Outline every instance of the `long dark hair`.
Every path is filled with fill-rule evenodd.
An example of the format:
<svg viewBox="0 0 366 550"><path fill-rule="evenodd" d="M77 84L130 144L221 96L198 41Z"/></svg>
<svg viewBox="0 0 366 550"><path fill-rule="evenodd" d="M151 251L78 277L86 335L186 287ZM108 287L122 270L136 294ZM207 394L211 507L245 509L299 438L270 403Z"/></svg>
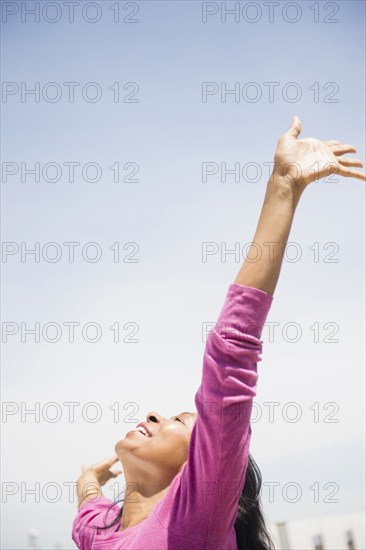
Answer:
<svg viewBox="0 0 366 550"><path fill-rule="evenodd" d="M238 504L238 512L234 527L235 527L238 550L275 550L275 546L267 529L264 518L261 504L260 495L262 483L262 477L259 468L249 452L248 462L243 489ZM114 520L109 524L98 529L107 529L121 522L122 514L122 507ZM115 501L117 504L125 499Z"/></svg>
<svg viewBox="0 0 366 550"><path fill-rule="evenodd" d="M249 457L243 490L239 499L237 517L235 522L235 526L238 550L276 550L270 534L266 526L261 504L260 495L262 483L262 478L260 469L249 452Z"/></svg>

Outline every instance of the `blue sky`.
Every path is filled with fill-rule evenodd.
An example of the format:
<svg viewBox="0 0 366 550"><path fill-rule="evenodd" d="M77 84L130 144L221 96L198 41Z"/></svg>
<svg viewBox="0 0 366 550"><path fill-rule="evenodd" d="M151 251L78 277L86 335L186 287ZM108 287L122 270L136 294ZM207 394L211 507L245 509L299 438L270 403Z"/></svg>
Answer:
<svg viewBox="0 0 366 550"><path fill-rule="evenodd" d="M202 322L214 322L242 262L217 253L202 262L202 243L215 243L220 252L252 241L268 178L267 166L273 159L278 138L288 128L293 114L298 114L304 127L301 136L340 140L357 146L357 157L365 161L365 115L364 2L319 2L319 23L314 22L313 2L295 3L302 15L296 23L286 22L297 14L281 2L271 23L264 2L253 3L262 15L255 24L245 20L221 22L220 3L209 4L219 11L202 23L202 3L193 1L119 3L122 19L138 6L137 23L113 22L112 1L97 2L102 18L93 24L81 18L81 1L71 24L64 4L59 2L60 21L51 24L52 8L36 24L29 16L21 22L21 2L2 2L20 9L2 23L2 82L30 89L38 82L44 94L61 89L60 101L34 100L29 94L22 103L20 91L2 98L2 238L8 251L20 249L2 262L3 289L2 312L3 329L20 328L3 346L2 399L20 410L56 402L63 415L58 423L11 414L3 425L3 480L16 488L3 507L3 548L24 548L29 527L40 529L42 548L51 548L56 540L73 549L70 534L76 505L69 502L64 483L77 480L80 464L94 462L112 454L116 442L152 409L168 416L194 408L194 395L200 382L203 350ZM280 482L278 495L272 504L263 490L264 507L269 522L364 510L364 250L364 183L353 178L312 183L299 204L289 240L302 252L298 262L285 261L267 322L280 323L273 342L266 328L256 401L263 415L254 423L251 451L262 471L264 482ZM262 170L258 181L211 176L204 184L201 173L204 162L244 167L253 162ZM39 504L30 495L23 504L20 493L39 481L41 490L50 482L63 488L61 497L53 504L41 497ZM21 342L21 322L30 327L38 322L41 330L51 322L62 328L59 341L50 344L54 328L36 344L30 335ZM59 181L21 177L22 165L31 168L37 161L42 170L49 162L62 168ZM213 95L202 101L203 82L213 83L221 91L239 86L240 97ZM290 481L302 487L302 497L296 504L285 501L280 490ZM80 411L89 402L98 403L103 417L96 423L85 420ZM283 419L283 410L294 401L301 407L301 419L296 424ZM91 322L102 331L98 343L86 342L81 329ZM136 342L114 342L111 326L118 322L123 339L137 329ZM301 338L291 343L282 334L289 322L301 327ZM88 181L81 170L90 162L101 169L100 181ZM138 88L134 102L113 102L117 82L122 98ZM22 263L20 250L40 246L40 262L30 255ZM102 90L100 101L92 102L83 99L82 91ZM94 263L83 258L82 250L102 252L101 260ZM327 483L337 483L337 503L324 502L331 493ZM65 82L75 82L75 102L69 103ZM68 420L66 403L77 403L74 423ZM268 402L279 403L273 423L268 416ZM284 99L283 94L296 91L302 93L297 103ZM68 261L68 242L75 242L75 262ZM120 165L122 177L115 183L110 166ZM274 101L268 101L268 82L276 82ZM136 182L121 181L137 165ZM313 483L319 483L321 502L314 502ZM70 344L67 330L75 322L75 342ZM120 403L119 422L113 422L114 403ZM70 181L67 166L75 162L75 181ZM263 95L257 102L249 101L255 88ZM62 254L56 263L46 259L56 250ZM4 182L4 172L12 168L19 170ZM122 261L113 261L117 242ZM330 412L338 422L323 421ZM319 329L319 342L314 341L314 332ZM320 422L313 421L318 409Z"/></svg>

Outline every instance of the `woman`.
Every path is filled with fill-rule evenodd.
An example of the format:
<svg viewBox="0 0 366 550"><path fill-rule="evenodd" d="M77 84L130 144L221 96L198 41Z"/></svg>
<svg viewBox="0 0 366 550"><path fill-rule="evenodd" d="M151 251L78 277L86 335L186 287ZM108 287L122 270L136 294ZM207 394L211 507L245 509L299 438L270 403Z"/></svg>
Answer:
<svg viewBox="0 0 366 550"><path fill-rule="evenodd" d="M115 445L115 457L90 467L84 467L77 484L79 510L73 525L73 539L81 550L107 549L114 550L188 550L204 549L227 550L267 550L275 548L264 523L259 496L261 484L260 472L249 453L251 435L250 416L253 398L256 394L257 367L262 349L261 333L271 305L296 207L303 192L310 183L334 173L366 181L366 176L353 168L363 166L363 162L342 155L357 152L353 146L334 141L322 141L314 138L298 139L301 129L300 117L294 115L289 129L278 140L273 172L267 186L264 201L252 246L234 282L230 285L215 329L209 334L205 349L201 384L195 396L197 413L184 412L169 419L154 411L148 413L145 420ZM118 459L122 464L127 488L122 509L101 494L101 486L120 473L109 470Z"/></svg>

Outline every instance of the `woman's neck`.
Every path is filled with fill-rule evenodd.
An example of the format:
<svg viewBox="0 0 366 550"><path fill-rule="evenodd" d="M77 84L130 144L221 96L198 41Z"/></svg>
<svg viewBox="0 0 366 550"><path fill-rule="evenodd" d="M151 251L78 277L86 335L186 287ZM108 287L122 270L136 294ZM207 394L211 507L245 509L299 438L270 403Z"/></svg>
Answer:
<svg viewBox="0 0 366 550"><path fill-rule="evenodd" d="M184 463L179 470L175 472L163 470L157 467L150 465L148 470L136 470L135 465L131 468L129 464L122 463L125 479L126 495L123 504L120 531L127 529L145 520L157 504L166 494L173 480L179 472L183 469Z"/></svg>

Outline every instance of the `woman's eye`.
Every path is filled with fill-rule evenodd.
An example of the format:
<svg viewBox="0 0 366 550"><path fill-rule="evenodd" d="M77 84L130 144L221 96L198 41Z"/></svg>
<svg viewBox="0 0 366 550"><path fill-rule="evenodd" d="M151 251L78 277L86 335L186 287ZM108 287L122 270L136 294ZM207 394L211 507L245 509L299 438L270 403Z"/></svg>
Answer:
<svg viewBox="0 0 366 550"><path fill-rule="evenodd" d="M178 417L176 417L175 420L177 420L181 422L183 424L185 423Z"/></svg>

